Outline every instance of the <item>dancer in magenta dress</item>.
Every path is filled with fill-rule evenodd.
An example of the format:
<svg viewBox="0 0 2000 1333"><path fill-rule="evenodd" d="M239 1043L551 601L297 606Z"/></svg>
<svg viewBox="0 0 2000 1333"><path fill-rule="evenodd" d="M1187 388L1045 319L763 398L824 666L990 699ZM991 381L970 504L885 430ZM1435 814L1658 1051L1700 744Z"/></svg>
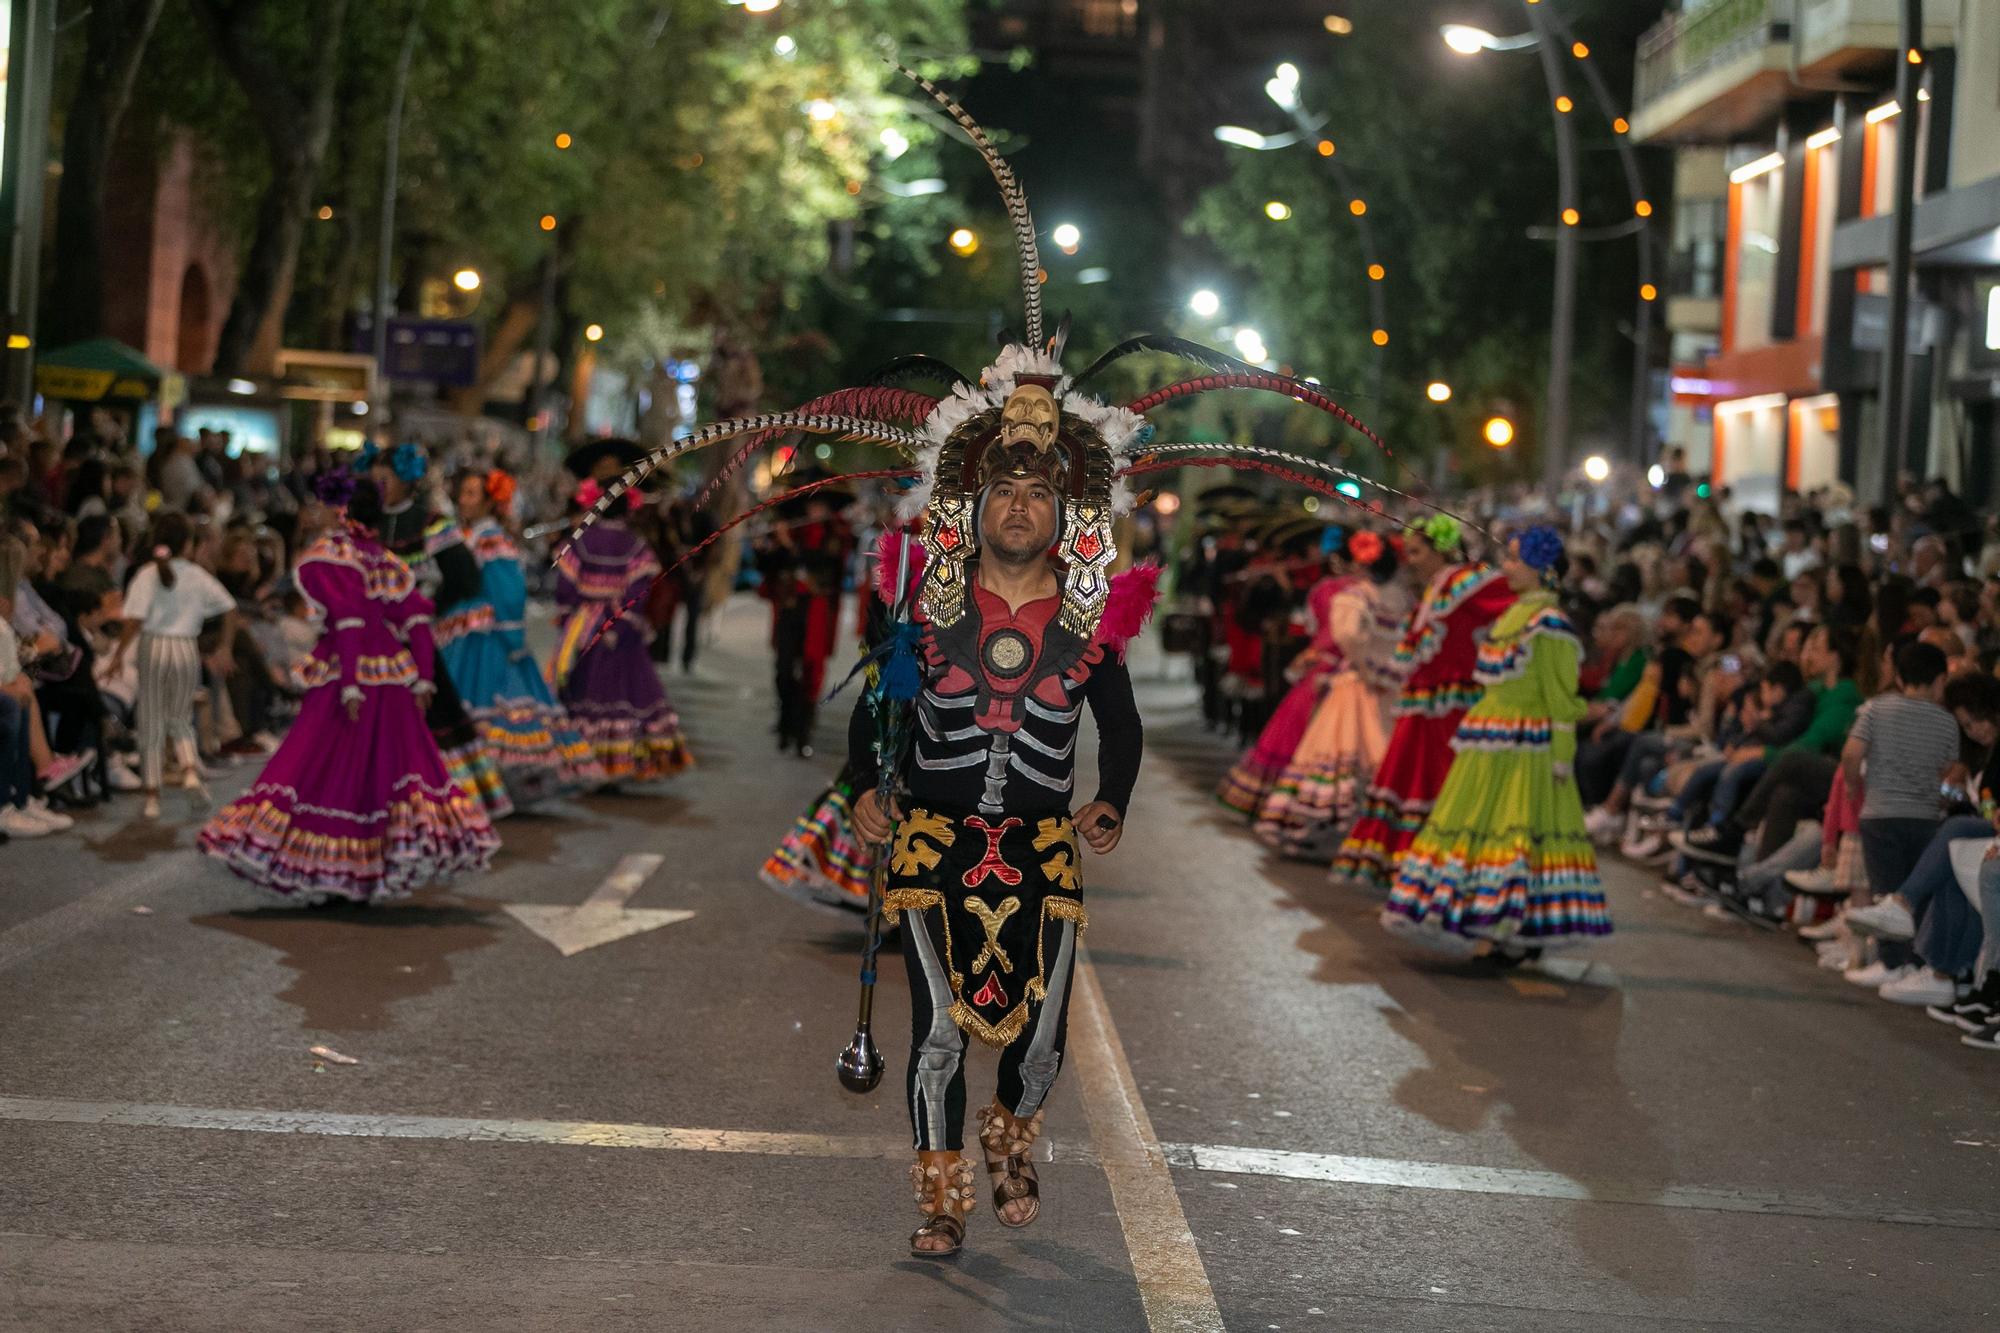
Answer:
<svg viewBox="0 0 2000 1333"><path fill-rule="evenodd" d="M649 652L652 628L645 617L645 594L662 569L648 543L624 524L623 516L641 497L631 490L628 504L611 509L597 524L564 548L558 561L557 606L568 616L548 675L577 730L590 742L608 783L642 782L676 775L692 763L675 713ZM601 496L596 481L584 481L576 498L587 508Z"/></svg>
<svg viewBox="0 0 2000 1333"><path fill-rule="evenodd" d="M331 472L320 479L321 498L339 513L338 523L304 552L295 574L298 586L323 621L323 632L304 669L307 691L296 722L249 790L217 813L200 833L199 847L244 878L285 896L311 900L334 897L364 902L406 895L420 886L485 868L500 842L484 810L449 774L423 715L434 671L430 602L417 591L411 570L382 547L368 529L379 516L380 496L371 483Z"/></svg>
<svg viewBox="0 0 2000 1333"><path fill-rule="evenodd" d="M1330 675L1340 666L1340 653L1332 635L1330 612L1335 596L1352 578L1342 554L1329 556L1330 574L1315 584L1306 598L1313 627L1313 637L1286 672L1294 682L1261 732L1257 742L1226 775L1216 793L1218 801L1231 809L1254 818L1271 790L1290 763L1307 730Z"/></svg>

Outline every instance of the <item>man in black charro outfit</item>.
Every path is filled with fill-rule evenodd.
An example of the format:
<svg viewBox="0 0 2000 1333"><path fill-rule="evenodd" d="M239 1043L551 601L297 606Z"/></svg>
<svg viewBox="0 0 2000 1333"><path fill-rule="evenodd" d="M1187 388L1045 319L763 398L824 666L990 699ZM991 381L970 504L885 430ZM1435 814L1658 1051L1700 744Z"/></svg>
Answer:
<svg viewBox="0 0 2000 1333"><path fill-rule="evenodd" d="M1057 405L1044 385L1030 382L1013 392L994 437L977 458L976 553L943 609L927 603L921 650L924 685L916 705L912 750L895 787L908 795L886 813L879 802L874 722L864 703L850 726L849 762L863 792L853 814L858 833L875 843L891 841L885 909L907 915L903 947L914 1009L907 1091L918 1156L912 1183L927 1219L910 1240L914 1255L946 1258L959 1250L974 1195L971 1163L960 1157L966 1101L964 1059L968 1032L1001 1051L997 1097L978 1114L996 1211L1005 1226L1026 1226L1039 1214L1038 1180L1026 1156L1042 1124L1042 1106L1060 1067L1076 949L1084 924L1078 838L1100 855L1117 847L1142 752L1142 732L1129 674L1114 650L1065 624L1064 583L1049 555L1057 542L1068 466L1057 441ZM1088 702L1101 739L1096 799L1070 815L1076 735Z"/></svg>

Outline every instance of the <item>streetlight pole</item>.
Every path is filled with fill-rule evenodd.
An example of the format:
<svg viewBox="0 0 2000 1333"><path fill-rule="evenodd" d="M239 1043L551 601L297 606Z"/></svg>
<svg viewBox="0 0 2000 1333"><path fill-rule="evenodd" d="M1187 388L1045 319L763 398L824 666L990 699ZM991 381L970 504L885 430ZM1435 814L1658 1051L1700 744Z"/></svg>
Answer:
<svg viewBox="0 0 2000 1333"><path fill-rule="evenodd" d="M426 0L413 0L394 76L385 132L384 171L376 273L373 350L377 375L382 377L377 396L384 399L388 392L387 354L389 309L392 298L392 256L398 189L400 134L409 74Z"/></svg>
<svg viewBox="0 0 2000 1333"><path fill-rule="evenodd" d="M1905 458L1908 390L1908 331L1919 127L1917 90L1922 58L1922 0L1900 0L1902 50L1898 61L1897 102L1902 111L1898 126L1895 196L1889 271L1889 313L1882 372L1881 407L1882 500L1894 504Z"/></svg>
<svg viewBox="0 0 2000 1333"><path fill-rule="evenodd" d="M1576 147L1573 123L1561 106L1567 97L1566 81L1551 25L1536 0L1523 0L1531 27L1540 39L1538 49L1554 117L1557 153L1559 222L1556 237L1556 268L1549 371L1543 425L1545 463L1553 464L1552 473L1559 475L1566 470L1569 442L1571 369L1573 356L1580 213L1578 194Z"/></svg>

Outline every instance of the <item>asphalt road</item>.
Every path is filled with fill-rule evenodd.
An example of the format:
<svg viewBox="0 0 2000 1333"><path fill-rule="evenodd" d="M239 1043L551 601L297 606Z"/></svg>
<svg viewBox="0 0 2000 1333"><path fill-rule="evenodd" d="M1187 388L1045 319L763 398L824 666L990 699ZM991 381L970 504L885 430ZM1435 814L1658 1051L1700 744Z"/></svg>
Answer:
<svg viewBox="0 0 2000 1333"><path fill-rule="evenodd" d="M852 1031L858 927L779 899L754 878L763 855L836 764L775 755L757 606L733 603L698 676L671 678L701 766L660 793L595 798L510 820L492 873L383 911L307 913L272 905L192 852L193 819L145 826L129 801L63 837L0 847L0 1328L39 1330L1205 1329L1976 1329L2000 1322L2000 1068L1928 1019L1846 986L1792 940L1706 919L1651 895L1636 871L1608 867L1620 934L1584 957L1506 976L1412 959L1373 925L1374 905L1305 867L1272 862L1207 796L1230 755L1193 720L1186 691L1140 660L1150 753L1123 848L1089 867L1090 963L1073 1016L1070 1058L1050 1107L1044 1215L1030 1230L1005 1232L983 1208L956 1264L911 1260L900 1083L908 1011L900 960L885 954L877 1021L891 1075L867 1098L841 1092L831 1062ZM636 854L661 856L629 906L694 915L565 957L503 908L578 905ZM975 1103L992 1077L988 1055L974 1062Z"/></svg>

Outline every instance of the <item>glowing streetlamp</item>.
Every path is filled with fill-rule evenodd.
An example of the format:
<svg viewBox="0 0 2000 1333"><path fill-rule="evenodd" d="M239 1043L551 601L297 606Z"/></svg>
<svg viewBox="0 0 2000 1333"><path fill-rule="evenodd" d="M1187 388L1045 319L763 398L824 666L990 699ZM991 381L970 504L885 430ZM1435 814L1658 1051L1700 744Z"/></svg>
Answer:
<svg viewBox="0 0 2000 1333"><path fill-rule="evenodd" d="M1293 215L1292 207L1281 201L1273 200L1266 203L1263 211L1268 218L1274 221L1284 221L1290 219Z"/></svg>
<svg viewBox="0 0 2000 1333"><path fill-rule="evenodd" d="M1072 224L1064 223L1056 226L1051 233L1051 239L1058 249L1069 255L1075 254L1080 246L1081 234L1080 229Z"/></svg>
<svg viewBox="0 0 2000 1333"><path fill-rule="evenodd" d="M1188 300L1188 308L1195 315L1204 319L1214 318L1220 312L1221 300L1219 294L1212 290L1204 288L1193 292Z"/></svg>
<svg viewBox="0 0 2000 1333"><path fill-rule="evenodd" d="M959 227L951 232L948 238L948 245L953 252L961 257L969 257L978 251L980 244L979 236L969 228Z"/></svg>
<svg viewBox="0 0 2000 1333"><path fill-rule="evenodd" d="M1442 404L1447 402L1453 397L1453 391L1450 385L1441 381L1433 381L1426 387L1426 396L1433 403Z"/></svg>
<svg viewBox="0 0 2000 1333"><path fill-rule="evenodd" d="M1239 354L1252 363L1261 363L1269 359L1268 350L1259 332L1251 327L1238 330L1234 338L1234 344Z"/></svg>
<svg viewBox="0 0 2000 1333"><path fill-rule="evenodd" d="M591 323L584 329L584 337L586 341L593 343L599 342L603 339L605 331L602 325L597 323Z"/></svg>
<svg viewBox="0 0 2000 1333"><path fill-rule="evenodd" d="M1511 445L1515 438L1516 431L1513 423L1504 416L1495 416L1488 419L1483 428L1483 437L1490 446L1496 449L1504 449Z"/></svg>
<svg viewBox="0 0 2000 1333"><path fill-rule="evenodd" d="M482 284L482 277L476 270L469 268L462 268L455 273L452 278L453 285L460 291L468 294L478 291Z"/></svg>
<svg viewBox="0 0 2000 1333"><path fill-rule="evenodd" d="M1609 478L1612 469L1608 461L1600 455L1591 455L1585 459L1582 465L1583 474L1592 482L1600 484Z"/></svg>

